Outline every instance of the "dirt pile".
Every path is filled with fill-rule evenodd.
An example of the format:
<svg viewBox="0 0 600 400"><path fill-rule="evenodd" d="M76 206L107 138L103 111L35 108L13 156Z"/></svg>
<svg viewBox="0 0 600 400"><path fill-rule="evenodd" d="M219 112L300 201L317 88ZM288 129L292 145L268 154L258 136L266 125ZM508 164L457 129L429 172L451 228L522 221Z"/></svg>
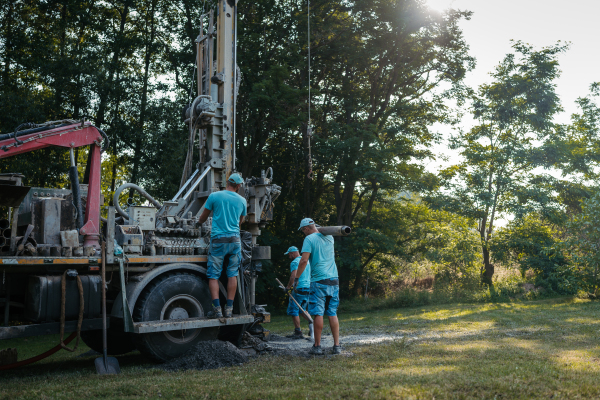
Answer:
<svg viewBox="0 0 600 400"><path fill-rule="evenodd" d="M178 358L172 360L158 367L167 371L198 370L216 369L229 366L240 365L248 361L246 355L231 343L222 341L205 341L196 345L192 351Z"/></svg>

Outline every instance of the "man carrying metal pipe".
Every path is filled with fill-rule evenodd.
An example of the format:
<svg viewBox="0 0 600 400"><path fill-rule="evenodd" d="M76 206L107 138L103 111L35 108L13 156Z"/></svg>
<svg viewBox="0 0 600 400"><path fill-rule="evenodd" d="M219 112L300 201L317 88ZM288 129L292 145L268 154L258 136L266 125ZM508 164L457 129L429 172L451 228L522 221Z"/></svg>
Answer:
<svg viewBox="0 0 600 400"><path fill-rule="evenodd" d="M208 252L208 268L207 275L209 279L209 288L213 302L213 309L206 314L210 318L223 318L219 297L219 287L218 280L221 275L225 259L229 259L227 270L227 302L224 312L225 319L232 317L234 299L236 295L238 270L241 259L240 227L247 212L246 200L237 193L244 180L238 173L234 173L228 178L226 190L211 193L204 205L204 210L200 216L199 223L205 223L212 210L213 215L212 219L211 240Z"/></svg>
<svg viewBox="0 0 600 400"><path fill-rule="evenodd" d="M293 301L292 296L304 310L307 308L309 298L310 278L310 262L307 266L301 276L297 275L297 270L301 257L298 248L294 246L290 246L286 253L292 261L290 267L291 275L286 289L289 290L295 286L294 292L289 294L290 298L287 310L287 315L291 316L295 328L293 334L287 337L295 339L302 339L303 336L300 325L300 310L297 304ZM310 325L311 321L302 313L303 318L307 320ZM295 281L298 284L294 285Z"/></svg>
<svg viewBox="0 0 600 400"><path fill-rule="evenodd" d="M339 340L339 322L337 316L337 309L339 305L339 279L337 267L335 263L334 240L332 236L320 234L312 218L306 218L301 221L299 229L305 236L302 248L302 254L297 271L297 275L302 276L310 261L310 274L311 278L308 313L314 317L314 344L310 351L311 354L322 355L323 351L321 347L321 337L323 326L323 316L327 314L334 341L332 353L337 354L341 353L341 348Z"/></svg>

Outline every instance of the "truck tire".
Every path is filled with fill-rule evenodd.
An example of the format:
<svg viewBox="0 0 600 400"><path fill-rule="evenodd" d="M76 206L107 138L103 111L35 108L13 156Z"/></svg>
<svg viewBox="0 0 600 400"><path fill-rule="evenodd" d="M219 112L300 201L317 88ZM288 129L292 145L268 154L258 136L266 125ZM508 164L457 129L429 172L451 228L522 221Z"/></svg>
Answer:
<svg viewBox="0 0 600 400"><path fill-rule="evenodd" d="M202 317L210 310L212 302L207 282L198 276L190 273L182 272L174 272L160 276L149 284L143 291L136 303L133 314L133 320L137 322ZM219 327L139 334L134 334L133 339L136 346L141 353L158 362L164 362L182 355L189 351L199 342L206 340L215 340L219 332Z"/></svg>
<svg viewBox="0 0 600 400"><path fill-rule="evenodd" d="M132 339L132 335L129 333L113 330L109 328L107 332L107 351L108 355L121 355L135 350L136 347ZM102 330L81 331L81 338L85 344L93 350L99 353L103 353Z"/></svg>

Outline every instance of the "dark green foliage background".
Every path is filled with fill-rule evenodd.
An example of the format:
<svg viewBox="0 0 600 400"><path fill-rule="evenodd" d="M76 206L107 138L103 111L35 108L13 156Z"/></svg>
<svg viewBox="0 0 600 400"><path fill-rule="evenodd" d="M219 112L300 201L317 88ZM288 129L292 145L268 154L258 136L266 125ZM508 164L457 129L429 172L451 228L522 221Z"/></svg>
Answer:
<svg viewBox="0 0 600 400"><path fill-rule="evenodd" d="M460 111L470 110L477 115L493 115L494 107L486 99L503 97L500 83L482 88L471 109L467 107L475 92L463 84L463 77L476 65L457 23L470 17L470 12L451 10L441 15L428 9L424 0L368 0L357 2L315 0L311 2L312 123L314 132L312 144L314 180L308 180L308 144L307 3L299 0L239 1L238 62L242 75L237 106L237 168L246 177L273 166L275 182L284 188L276 204L274 221L263 230L260 243L272 246L273 260L267 264L257 290L265 302L282 304L283 298L274 287L274 277L287 278L289 260L282 254L289 245L301 246L303 238L297 230L299 219L310 215L322 225L351 225L355 234L335 243L343 296L360 294L369 275L383 281L400 270L399 264L424 259L450 266L457 281L468 281L482 252L469 241L448 232L451 227L476 228L478 217L471 197L450 196L447 173L438 175L425 171L423 161L433 157L433 147L442 143L434 124L458 124ZM180 119L182 110L194 95L194 42L201 26L200 15L214 5L214 1L168 0L18 0L0 2L0 133L10 132L21 123L86 117L107 132L112 144L103 161L103 191L108 205L116 187L126 181L139 184L159 200L168 199L178 190L187 148L187 132ZM528 120L536 128L555 131L544 150L555 157L535 162L591 177L598 158L598 110L591 97L580 99L581 112L568 127L553 127L549 121L559 104L548 90L549 97L532 97L531 101L549 106ZM0 161L0 172L24 172L28 185L49 187L67 185L68 154L62 150L48 149ZM581 210L580 198L589 197L589 183L547 179L539 185L558 200L546 215L564 221ZM547 68L545 84L550 85L558 66L533 57L537 54L555 55L559 48L537 53L523 45L515 50L525 52ZM518 69L509 56L499 68L513 67L514 81L526 86L528 71ZM421 194L431 200L443 189L448 195L435 212L421 201ZM85 180L85 151L78 152L81 178ZM463 182L453 193L474 195ZM458 263L451 254L466 251ZM446 211L464 210L462 217Z"/></svg>

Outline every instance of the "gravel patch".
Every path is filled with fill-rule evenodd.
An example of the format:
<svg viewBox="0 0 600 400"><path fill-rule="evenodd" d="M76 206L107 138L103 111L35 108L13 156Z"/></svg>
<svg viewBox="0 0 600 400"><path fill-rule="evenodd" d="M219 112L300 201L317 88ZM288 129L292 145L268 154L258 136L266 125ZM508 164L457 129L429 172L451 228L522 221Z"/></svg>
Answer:
<svg viewBox="0 0 600 400"><path fill-rule="evenodd" d="M301 339L294 339L283 336L276 335L272 335L269 345L272 349L272 353L276 355L286 355L312 357L308 352L313 345L313 341L309 338ZM351 346L374 345L392 342L404 339L404 336L392 334L380 333L375 334L353 334L340 337L340 343L343 349L341 356L351 356L354 354L345 348ZM321 345L326 355L330 353L334 343L332 335L323 335L321 338Z"/></svg>
<svg viewBox="0 0 600 400"><path fill-rule="evenodd" d="M156 367L168 371L202 370L215 369L243 364L248 361L247 356L239 349L229 342L219 341L205 341L197 344L192 351L187 354Z"/></svg>

